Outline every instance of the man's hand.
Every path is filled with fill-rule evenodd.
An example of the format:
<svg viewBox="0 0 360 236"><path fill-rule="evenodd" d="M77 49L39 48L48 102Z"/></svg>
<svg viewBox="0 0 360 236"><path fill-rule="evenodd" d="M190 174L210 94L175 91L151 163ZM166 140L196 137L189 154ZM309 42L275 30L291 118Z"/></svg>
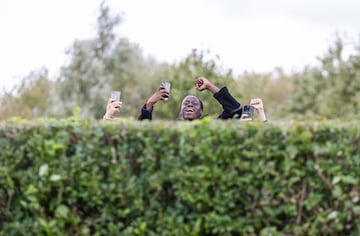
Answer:
<svg viewBox="0 0 360 236"><path fill-rule="evenodd" d="M240 118L240 121L252 121L252 118L250 118L249 119L248 114L242 114Z"/></svg>
<svg viewBox="0 0 360 236"><path fill-rule="evenodd" d="M254 107L254 108L257 112L259 116L260 120L265 121L267 120L266 117L264 110L264 108L262 100L259 98L253 98L255 99L251 99L250 104L250 105Z"/></svg>
<svg viewBox="0 0 360 236"><path fill-rule="evenodd" d="M259 110L263 110L264 109L263 107L263 103L261 99L259 98L253 98L255 99L251 99L250 104L250 105L254 107L254 109L258 111L259 113Z"/></svg>
<svg viewBox="0 0 360 236"><path fill-rule="evenodd" d="M208 84L210 83L207 79L203 77L198 77L200 78L196 79L195 83L195 87L198 91L202 91L206 89L208 89Z"/></svg>
<svg viewBox="0 0 360 236"><path fill-rule="evenodd" d="M160 100L164 100L165 97L169 97L170 95L170 93L166 91L164 87L163 86L159 86L155 93L149 98L146 104L146 110L151 110L154 104L155 104Z"/></svg>
<svg viewBox="0 0 360 236"><path fill-rule="evenodd" d="M196 79L195 83L195 87L198 91L209 90L213 93L217 93L220 89L214 85L207 79L203 77L200 77Z"/></svg>
<svg viewBox="0 0 360 236"><path fill-rule="evenodd" d="M107 105L105 114L103 118L107 120L112 120L114 117L115 112L119 112L121 108L122 104L122 102L120 101L114 101L113 99L109 98Z"/></svg>

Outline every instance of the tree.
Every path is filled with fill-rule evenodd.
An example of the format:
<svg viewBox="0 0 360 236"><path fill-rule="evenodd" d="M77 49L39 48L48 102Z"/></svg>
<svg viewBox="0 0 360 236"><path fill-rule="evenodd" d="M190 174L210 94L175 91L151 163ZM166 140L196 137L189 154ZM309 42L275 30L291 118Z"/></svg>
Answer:
<svg viewBox="0 0 360 236"><path fill-rule="evenodd" d="M318 58L321 64L320 68L306 68L303 73L298 75L296 81L292 107L292 112L313 116L321 116L329 118L351 118L359 114L360 71L360 62L359 47L354 44L355 53L344 59L344 40L338 36L332 46L328 50L323 57Z"/></svg>
<svg viewBox="0 0 360 236"><path fill-rule="evenodd" d="M227 70L219 66L220 59L217 55L214 59L209 51L199 51L194 49L186 58L179 63L175 63L161 74L157 81L152 87L153 92L159 85L160 81L169 81L171 84L171 97L166 104L156 107L156 115L155 116L161 119L176 119L179 115L181 102L184 97L191 94L199 97L202 101L204 105L204 113L215 117L222 112L222 108L209 92L197 92L194 86L196 77L202 76L207 78L219 87L228 86L233 96L238 99L241 97L236 83L233 78L231 70Z"/></svg>
<svg viewBox="0 0 360 236"><path fill-rule="evenodd" d="M271 73L252 73L246 72L242 75L236 80L238 84L239 91L242 95L242 105L249 104L251 98L261 98L263 101L266 114L268 118L272 120L277 119L283 119L288 116L288 107L290 106L291 96L291 91L293 84L293 80L291 75L285 74L281 68L277 68Z"/></svg>
<svg viewBox="0 0 360 236"><path fill-rule="evenodd" d="M136 116L144 99L143 94L148 93L148 89L151 82L164 65L158 65L156 61L152 58L144 59L142 52L138 45L132 43L126 38L117 39L115 35L115 29L122 20L120 15L111 16L109 8L102 3L100 7L100 14L97 22L97 38L79 41L75 41L72 48L68 53L71 58L70 63L62 68L60 77L56 84L57 98L53 101L53 105L50 113L59 116L68 116L72 114L74 107L80 107L82 117L88 117L100 119L104 115L107 100L111 90L120 90L122 94L123 107L121 112L121 116ZM61 104L61 107L54 105Z"/></svg>
<svg viewBox="0 0 360 236"><path fill-rule="evenodd" d="M52 83L48 77L48 73L47 69L43 68L41 70L32 72L22 79L19 85L15 85L11 91L4 94L0 100L0 120L11 118L9 117L18 117L30 119L35 118L40 116L44 116L49 104L50 99L52 92Z"/></svg>
<svg viewBox="0 0 360 236"><path fill-rule="evenodd" d="M70 64L62 67L60 76L56 84L57 97L52 102L52 109L49 109L49 113L58 116L70 116L73 110L77 106L81 108L81 116L88 117L100 117L103 112L105 104L104 98L110 89L111 76L107 70L107 59L111 53L115 38L113 31L115 27L119 24L121 20L120 16L110 16L109 8L103 2L100 6L100 14L98 18L97 31L97 38L79 41L75 41L72 48L68 52L71 58Z"/></svg>

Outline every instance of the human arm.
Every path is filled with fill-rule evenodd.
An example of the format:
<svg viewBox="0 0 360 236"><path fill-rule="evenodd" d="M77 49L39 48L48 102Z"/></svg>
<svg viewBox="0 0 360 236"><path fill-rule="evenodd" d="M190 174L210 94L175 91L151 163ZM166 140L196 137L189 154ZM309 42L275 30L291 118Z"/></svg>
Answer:
<svg viewBox="0 0 360 236"><path fill-rule="evenodd" d="M120 112L121 106L122 106L122 102L120 101L114 101L113 99L109 98L107 104L105 115L103 116L103 120L113 120L115 119L114 115L116 112Z"/></svg>
<svg viewBox="0 0 360 236"><path fill-rule="evenodd" d="M148 99L146 103L142 106L140 116L139 114L138 120L143 120L147 119L148 120L152 120L152 112L155 104L160 100L164 100L165 97L169 97L170 95L170 93L166 91L164 87L160 85L152 96Z"/></svg>
<svg viewBox="0 0 360 236"><path fill-rule="evenodd" d="M208 90L212 92L214 94L218 92L219 92L220 89L209 81L209 80L203 77L199 77L195 82L195 88L199 91Z"/></svg>
<svg viewBox="0 0 360 236"><path fill-rule="evenodd" d="M265 121L267 121L265 113L263 104L262 99L258 98L253 98L252 100L251 98L250 105L254 107L254 108L257 112L260 120Z"/></svg>
<svg viewBox="0 0 360 236"><path fill-rule="evenodd" d="M227 119L234 118L234 116L240 116L241 114L241 105L229 92L227 88L228 87L223 87L220 89L205 78L204 77L200 77L195 81L195 86L198 91L208 90L212 92L215 99L221 104L223 108L223 112L217 117L220 119Z"/></svg>

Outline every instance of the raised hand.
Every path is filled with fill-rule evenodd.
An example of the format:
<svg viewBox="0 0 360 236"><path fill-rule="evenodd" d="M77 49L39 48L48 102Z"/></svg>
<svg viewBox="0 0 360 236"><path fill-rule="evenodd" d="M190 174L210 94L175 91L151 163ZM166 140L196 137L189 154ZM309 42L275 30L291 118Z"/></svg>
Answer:
<svg viewBox="0 0 360 236"><path fill-rule="evenodd" d="M103 118L107 120L111 120L114 119L114 115L116 112L120 112L121 106L122 106L122 102L120 101L114 101L113 99L109 98L108 100L105 114Z"/></svg>
<svg viewBox="0 0 360 236"><path fill-rule="evenodd" d="M195 87L198 91L209 90L213 93L217 93L219 90L219 88L213 84L207 79L204 77L200 77L196 79L195 83Z"/></svg>
<svg viewBox="0 0 360 236"><path fill-rule="evenodd" d="M170 96L170 93L166 91L164 87L160 85L156 91L148 100L146 104L146 109L149 110L151 109L154 104L155 104L160 100L165 100L163 99Z"/></svg>

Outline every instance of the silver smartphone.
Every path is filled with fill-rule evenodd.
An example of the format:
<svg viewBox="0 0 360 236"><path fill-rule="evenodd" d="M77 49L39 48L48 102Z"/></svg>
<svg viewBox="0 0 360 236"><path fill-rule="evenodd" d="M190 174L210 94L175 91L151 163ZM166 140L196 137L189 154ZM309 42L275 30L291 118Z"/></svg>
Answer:
<svg viewBox="0 0 360 236"><path fill-rule="evenodd" d="M111 93L110 98L114 101L120 101L121 93L120 91L111 91Z"/></svg>
<svg viewBox="0 0 360 236"><path fill-rule="evenodd" d="M111 91L110 97L112 101L120 101L121 93L120 91ZM118 108L117 106L116 108Z"/></svg>
<svg viewBox="0 0 360 236"><path fill-rule="evenodd" d="M167 92L171 92L170 91L171 84L168 82L161 82L160 85L164 87ZM164 97L163 99L164 101L168 101L168 97Z"/></svg>

